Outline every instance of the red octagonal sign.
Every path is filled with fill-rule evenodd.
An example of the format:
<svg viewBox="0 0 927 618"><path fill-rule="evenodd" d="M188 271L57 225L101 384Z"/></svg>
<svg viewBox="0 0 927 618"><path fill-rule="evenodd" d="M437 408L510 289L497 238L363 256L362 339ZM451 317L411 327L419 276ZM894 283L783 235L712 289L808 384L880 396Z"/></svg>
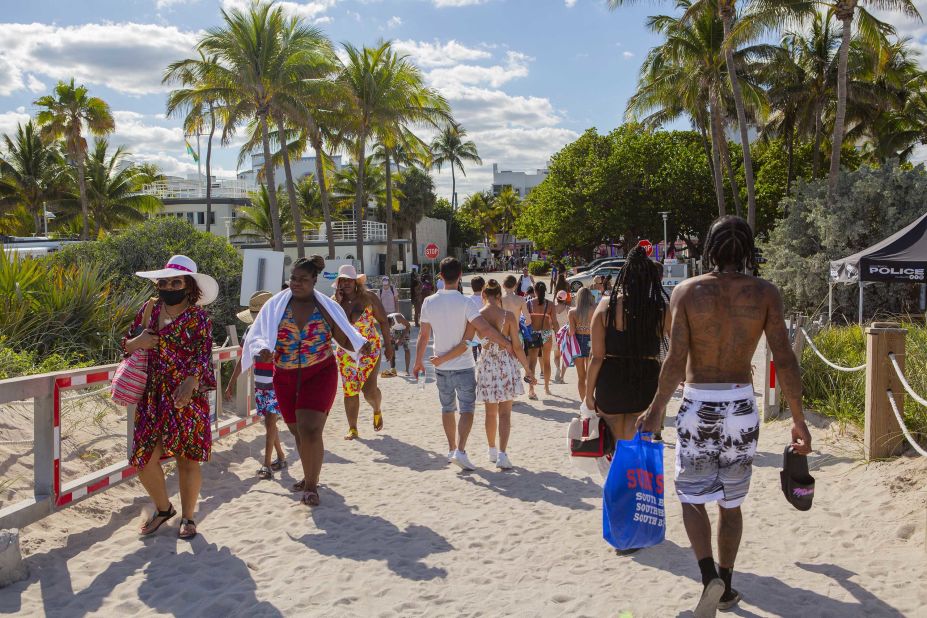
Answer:
<svg viewBox="0 0 927 618"><path fill-rule="evenodd" d="M433 260L437 259L439 255L439 247L434 243L429 243L425 248L424 253L425 259Z"/></svg>
<svg viewBox="0 0 927 618"><path fill-rule="evenodd" d="M648 240L644 239L644 240L639 241L638 246L642 247L646 252L647 256L649 257L653 255L654 249L653 244Z"/></svg>

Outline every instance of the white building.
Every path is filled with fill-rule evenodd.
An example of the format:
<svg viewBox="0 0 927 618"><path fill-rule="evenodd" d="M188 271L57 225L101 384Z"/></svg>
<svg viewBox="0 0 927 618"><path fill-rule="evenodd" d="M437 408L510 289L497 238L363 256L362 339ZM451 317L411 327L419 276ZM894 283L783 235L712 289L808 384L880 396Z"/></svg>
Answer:
<svg viewBox="0 0 927 618"><path fill-rule="evenodd" d="M520 172L505 170L500 171L497 163L493 163L493 185L492 187L493 195L498 195L504 188L509 187L520 197L524 198L531 190L537 186L549 175L549 168L537 169L534 173Z"/></svg>
<svg viewBox="0 0 927 618"><path fill-rule="evenodd" d="M298 158L291 158L290 166L294 184L310 175L315 177L316 169L316 157L303 156ZM251 169L237 173L238 179L252 185L258 185L258 175L264 165L264 153L256 153L251 155ZM285 172L282 165L278 165L274 171L276 185L283 185L285 180ZM332 157L334 171L342 169L345 165L340 154Z"/></svg>

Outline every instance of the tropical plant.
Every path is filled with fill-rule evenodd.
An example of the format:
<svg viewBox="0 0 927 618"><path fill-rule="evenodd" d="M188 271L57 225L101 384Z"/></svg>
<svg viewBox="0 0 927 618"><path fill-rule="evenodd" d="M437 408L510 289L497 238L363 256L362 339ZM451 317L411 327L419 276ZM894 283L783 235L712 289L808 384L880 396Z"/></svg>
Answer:
<svg viewBox="0 0 927 618"><path fill-rule="evenodd" d="M487 246L491 246L495 234L503 229L502 220L502 213L496 200L491 192L480 192L469 195L460 208L461 215L469 219L473 226L480 231ZM507 187L503 192L514 194L511 188Z"/></svg>
<svg viewBox="0 0 927 618"><path fill-rule="evenodd" d="M350 212L361 199L364 206L360 213L362 217L366 217L368 207L371 201L380 209L385 209L387 205L386 177L384 168L374 165L372 157L368 157L364 166L359 166L355 163L350 164L343 167L334 173L332 191L335 198L335 206L342 212ZM397 195L393 195L391 205L392 210L398 209Z"/></svg>
<svg viewBox="0 0 927 618"><path fill-rule="evenodd" d="M399 211L399 201L393 196L394 188L393 181L394 177L392 164L396 163L397 169L418 165L425 166L431 157L427 147L419 138L403 127L398 127L399 136L386 131L379 132L384 140L377 144L372 156L372 161L383 168L385 179L385 203L393 204L393 208L385 208L385 221L387 228L386 245L386 268L390 273L393 263L394 211Z"/></svg>
<svg viewBox="0 0 927 618"><path fill-rule="evenodd" d="M457 198L455 168L465 176L464 162L469 162L478 165L482 165L482 161L478 154L476 144L471 140L467 140L467 132L461 125L454 123L447 123L431 143L432 160L433 166L440 172L442 167L446 165L450 167L452 182L452 193L451 202L453 209L457 208Z"/></svg>
<svg viewBox="0 0 927 618"><path fill-rule="evenodd" d="M127 154L122 146L110 155L108 151L108 140L98 138L86 162L86 192L90 217L93 227L92 238L97 239L102 231L110 231L134 222L142 221L146 216L158 212L162 207L161 200L153 195L141 193L141 188L150 181L150 172L127 163ZM56 223L64 224L82 214L79 196L73 194L57 202L59 210Z"/></svg>
<svg viewBox="0 0 927 618"><path fill-rule="evenodd" d="M34 123L31 119L24 125L18 123L15 137L3 134L3 151L0 157L0 211L12 213L15 208L20 207L31 219L34 233L42 233L47 202L55 200L60 194L62 189L62 160L59 150L53 145L48 145L41 140Z"/></svg>
<svg viewBox="0 0 927 618"><path fill-rule="evenodd" d="M349 44L344 44L345 66L335 81L350 96L349 113L346 117L345 134L349 137L355 161L366 161L366 146L370 139L388 133L398 134L398 128L419 125L436 125L450 120L450 109L443 97L434 90L426 87L422 71L406 57L395 52L389 42L383 42L376 47L359 49ZM356 250L363 269L363 226L362 213L366 206L363 200L365 191L357 191L354 212L357 232ZM358 186L365 186L367 166L359 166Z"/></svg>
<svg viewBox="0 0 927 618"><path fill-rule="evenodd" d="M275 238L278 233L285 235L292 233L292 228L289 224L288 217L282 217L278 223L279 231L275 227L271 214L271 208L268 188L265 184L261 184L257 191L252 192L249 197L250 205L239 207L238 214L233 223L233 229L236 235L255 236L265 241L271 246L275 246Z"/></svg>
<svg viewBox="0 0 927 618"><path fill-rule="evenodd" d="M417 167L411 167L404 173L397 186L402 195L399 199L399 210L396 214L396 221L400 231L408 230L412 241L412 264L419 264L418 248L417 225L434 207L437 200L433 180L427 172Z"/></svg>
<svg viewBox="0 0 927 618"><path fill-rule="evenodd" d="M509 187L505 187L494 200L494 209L498 215L500 220L500 227L503 233L502 240L503 250L506 245L508 236L511 235L515 240L514 231L515 224L521 213L522 202L518 195Z"/></svg>
<svg viewBox="0 0 927 618"><path fill-rule="evenodd" d="M86 187L86 157L88 148L85 133L97 136L103 136L115 130L115 122L108 104L100 98L89 96L87 88L82 85L76 87L73 78L67 83L59 81L54 90L54 94L41 97L33 103L41 109L36 118L36 123L41 127L40 134L46 142L64 139L64 147L71 165L75 166L82 213L82 228L81 239L86 240L89 236L89 204Z"/></svg>
<svg viewBox="0 0 927 618"><path fill-rule="evenodd" d="M215 73L216 57L208 58L200 51L200 57L182 60L169 65L161 83L176 84L182 86L169 93L167 103L167 116L184 114L183 127L185 135L201 135L208 126L207 149L205 163L206 179L205 188L206 210L205 222L206 232L210 231L212 216L212 183L211 168L213 140L217 124L217 115L221 109L221 101L217 98L215 85L209 81Z"/></svg>

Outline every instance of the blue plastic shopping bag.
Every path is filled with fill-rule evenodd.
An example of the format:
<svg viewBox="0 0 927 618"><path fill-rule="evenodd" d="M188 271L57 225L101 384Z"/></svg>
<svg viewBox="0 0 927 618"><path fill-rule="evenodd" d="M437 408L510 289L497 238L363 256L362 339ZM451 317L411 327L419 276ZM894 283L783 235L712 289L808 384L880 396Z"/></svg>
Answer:
<svg viewBox="0 0 927 618"><path fill-rule="evenodd" d="M665 537L664 486L663 463L663 444L643 440L640 431L632 440L618 441L603 492L603 537L611 546L622 550L642 548L661 543Z"/></svg>

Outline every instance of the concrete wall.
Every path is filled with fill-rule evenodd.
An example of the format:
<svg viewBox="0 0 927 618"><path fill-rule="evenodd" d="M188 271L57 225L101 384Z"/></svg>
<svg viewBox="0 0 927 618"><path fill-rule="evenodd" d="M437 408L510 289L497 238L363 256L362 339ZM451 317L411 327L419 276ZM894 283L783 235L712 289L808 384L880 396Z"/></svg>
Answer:
<svg viewBox="0 0 927 618"><path fill-rule="evenodd" d="M417 225L416 229L418 244L418 255L420 263L426 263L427 261L424 257L424 247L433 242L439 246L439 260L447 256L447 249L448 245L446 220L425 217Z"/></svg>
<svg viewBox="0 0 927 618"><path fill-rule="evenodd" d="M498 164L493 163L493 194L498 195L504 187L508 186L512 188L520 197L524 198L533 188L537 186L546 178L549 173L549 169L537 169L535 173L519 172L507 170L499 170Z"/></svg>

